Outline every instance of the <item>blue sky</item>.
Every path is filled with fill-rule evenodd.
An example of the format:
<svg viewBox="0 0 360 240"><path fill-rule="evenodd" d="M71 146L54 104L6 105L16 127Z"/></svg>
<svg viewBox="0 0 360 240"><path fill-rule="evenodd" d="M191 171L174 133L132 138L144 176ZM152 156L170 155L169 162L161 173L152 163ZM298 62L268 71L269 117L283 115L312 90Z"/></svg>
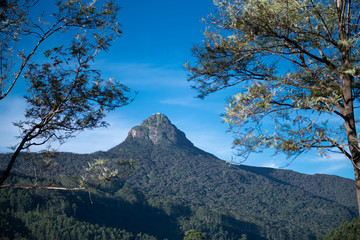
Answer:
<svg viewBox="0 0 360 240"><path fill-rule="evenodd" d="M102 71L104 78L113 77L120 80L134 90L139 92L134 102L109 114L107 120L110 124L109 128L104 128L83 132L60 147L58 151L68 151L82 153L89 153L100 150L106 150L122 142L126 137L131 127L139 124L154 113L163 113L198 147L215 155L224 160L236 159L232 147L233 135L227 131L228 127L221 120L220 116L226 105L226 98L237 92L235 87L209 96L203 100L196 98L196 92L190 88L183 65L187 61L192 61L191 54L191 48L202 40L205 27L201 20L215 9L211 0L176 0L172 1L164 0L119 0L118 4L123 8L120 12L120 22L122 26L123 36L115 42L109 52L100 55L95 66ZM12 94L0 102L0 124L0 152L9 152L8 147L17 143L15 136L19 133L12 123L22 119L25 105L22 96L21 82ZM327 158L322 158L311 152L298 158L286 168L308 174L320 173L337 175L353 179L353 171L351 163L341 155L334 154ZM289 161L282 155L273 156L270 150L260 154L252 154L244 164L253 166L280 167L285 166Z"/></svg>

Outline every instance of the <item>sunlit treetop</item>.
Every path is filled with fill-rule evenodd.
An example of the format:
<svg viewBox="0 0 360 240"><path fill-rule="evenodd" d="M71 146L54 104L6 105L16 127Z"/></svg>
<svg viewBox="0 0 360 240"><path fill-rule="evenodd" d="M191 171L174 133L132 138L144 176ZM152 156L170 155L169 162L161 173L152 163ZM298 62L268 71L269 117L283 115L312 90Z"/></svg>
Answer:
<svg viewBox="0 0 360 240"><path fill-rule="evenodd" d="M215 1L218 10L203 21L208 25L204 41L193 49L193 54L196 58L196 63L187 65L190 80L201 97L231 86L236 86L240 92L231 98L224 119L238 135L234 143L243 154L269 147L282 151L291 156L316 147L323 153L329 150L339 149L350 158L350 154L347 149L349 132L344 131L344 122L350 122L347 116L354 115L354 104L358 104L359 90L359 1L318 1L306 0L302 1L292 0L287 1L277 0L266 1L262 0L245 1L235 0L233 1ZM335 119L335 123L326 121L330 118ZM356 129L354 121L352 128ZM269 122L273 123L269 129Z"/></svg>

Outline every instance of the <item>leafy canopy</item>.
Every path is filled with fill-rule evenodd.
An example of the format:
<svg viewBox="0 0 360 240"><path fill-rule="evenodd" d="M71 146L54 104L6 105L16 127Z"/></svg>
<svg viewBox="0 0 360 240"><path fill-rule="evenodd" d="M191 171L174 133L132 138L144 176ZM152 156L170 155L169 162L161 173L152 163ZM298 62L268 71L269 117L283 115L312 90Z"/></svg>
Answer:
<svg viewBox="0 0 360 240"><path fill-rule="evenodd" d="M0 30L2 43L0 51L1 69L0 87L1 91L0 100L6 97L19 79L24 79L27 85L27 90L25 96L27 107L25 113L25 119L14 124L20 128L19 143L13 147L14 153L6 169L1 175L0 182L0 187L8 177L15 161L21 151L28 150L32 146L42 145L54 141L63 142L84 130L107 126L104 118L108 112L128 104L133 101L133 94L130 89L113 78L107 80L103 79L100 71L90 65L100 53L109 49L113 40L121 34L117 20L119 8L112 0L106 1L90 1L78 0L56 1L54 6L49 7L41 15L37 14L38 0L11 0L2 2L0 14L2 23ZM111 178L105 180L114 179L115 175L110 174Z"/></svg>
<svg viewBox="0 0 360 240"><path fill-rule="evenodd" d="M202 99L209 94L231 86L238 86L239 92L230 98L223 119L237 135L233 145L239 149L239 154L246 157L249 152L260 151L270 147L292 156L316 148L323 154L336 148L350 158L352 154L348 151L349 137L353 139L354 146L357 146L356 126L353 122L354 112L359 103L359 10L360 6L359 1L273 0L224 0L214 2L218 10L203 21L209 26L205 33L205 40L193 49L193 54L196 59L194 64L186 64L190 80ZM348 122L352 131L345 131L344 121Z"/></svg>

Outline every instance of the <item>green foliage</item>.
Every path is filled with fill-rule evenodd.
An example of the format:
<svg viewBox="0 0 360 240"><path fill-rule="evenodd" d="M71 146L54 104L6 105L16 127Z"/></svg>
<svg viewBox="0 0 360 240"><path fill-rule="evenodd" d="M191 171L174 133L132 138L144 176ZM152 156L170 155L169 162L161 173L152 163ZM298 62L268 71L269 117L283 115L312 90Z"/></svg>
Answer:
<svg viewBox="0 0 360 240"><path fill-rule="evenodd" d="M112 1L98 1L90 2L79 0L55 1L53 11L48 13L48 9L42 9L43 13L37 16L33 14L40 2L36 0L12 0L11 2L5 1L2 2L1 13L2 24L0 29L2 42L1 47L1 92L0 99L6 97L29 63L36 53L43 52L46 57L50 57L51 53L61 50L61 48L67 45L72 48L74 54L79 53L81 48L72 45L71 41L87 32L91 37L87 41L95 47L93 50L107 50L112 40L121 33L117 19L117 14L119 7ZM60 45L54 44L56 42L47 40L54 35L60 37L65 35ZM21 41L34 43L27 49L22 49L16 44ZM46 48L41 48L45 42L47 43Z"/></svg>
<svg viewBox="0 0 360 240"><path fill-rule="evenodd" d="M336 151L350 160L354 168L358 203L360 214L360 152L357 130L359 119L357 110L360 102L359 74L360 58L359 14L360 6L359 1L334 0L252 0L248 1L238 0L215 0L217 11L204 20L207 25L204 42L193 48L193 55L196 59L195 63L185 65L189 73L188 79L199 93L200 98L229 87L237 86L238 92L230 98L223 119L235 136L233 146L238 150L237 154L246 159L251 152L260 152L271 147L277 153L281 152L294 159L302 153L316 149L321 156Z"/></svg>
<svg viewBox="0 0 360 240"><path fill-rule="evenodd" d="M118 227L125 222L121 218L128 215L125 213L116 217L120 224L108 221L104 222L111 211L118 211L123 212L130 208L119 199L115 207L112 200L99 197L95 192L93 196L95 203L90 205L87 193L81 193L77 195L54 192L43 192L45 191L31 192L22 190L2 189L0 192L0 217L1 215L0 228L6 230L0 232L0 239L18 239L22 238L27 239L105 239L152 240L158 239L145 233L139 233L135 234ZM99 208L108 215L99 214ZM94 216L93 214L97 214L97 221L93 222ZM112 207L106 207L105 204L110 204ZM129 225L124 224L125 228Z"/></svg>
<svg viewBox="0 0 360 240"><path fill-rule="evenodd" d="M202 235L202 234L193 229L190 230L186 232L185 233L184 240L205 240L205 239Z"/></svg>
<svg viewBox="0 0 360 240"><path fill-rule="evenodd" d="M57 1L57 12L51 15L55 18L51 22L55 28L50 34L57 31L69 31L77 26L79 31L74 31L72 39L67 45L56 46L43 52L48 61L44 63L27 62L27 71L24 76L28 84L28 93L25 97L28 105L25 115L28 120L16 124L22 129L20 138L30 138L23 148L25 149L32 145L38 145L39 143L33 143L37 138L41 142L54 139L62 141L73 136L73 132L89 129L107 125L103 120L106 112L129 103L128 88L113 79L103 80L99 71L91 68L90 63L100 51L107 50L114 37L120 32L117 28L116 18L118 9L111 1L102 6L94 3L86 4L81 1ZM29 135L30 131L35 133Z"/></svg>
<svg viewBox="0 0 360 240"><path fill-rule="evenodd" d="M329 231L326 235L325 234L324 240L359 240L360 238L360 219L355 219L351 222L344 221L340 226L338 229Z"/></svg>
<svg viewBox="0 0 360 240"><path fill-rule="evenodd" d="M132 170L134 170L135 166L134 162L132 160L128 161L121 161L117 160L112 162L112 164L109 164L109 159L99 158L92 162L88 162L88 166L84 170L84 174L79 177L74 176L74 180L75 188L82 188L87 189L99 187L105 183L109 182L113 182L123 180L128 177Z"/></svg>
<svg viewBox="0 0 360 240"><path fill-rule="evenodd" d="M163 209L170 216L177 216L184 232L194 228L203 233L206 239L233 239L240 238L244 234L248 235L248 239L257 239L259 235L279 239L303 239L307 237L325 233L329 228L337 226L344 219L350 219L356 215L356 199L353 189L353 181L324 175L306 176L290 171L256 168L230 165L199 149L182 147L176 145L154 144L150 141L128 137L126 141L106 153L133 159L139 163L137 170L126 181L129 186L136 187L152 196L150 204L155 207ZM335 222L333 213L342 215ZM189 206L190 210L183 207L178 206Z"/></svg>
<svg viewBox="0 0 360 240"><path fill-rule="evenodd" d="M36 63L29 64L28 69L24 77L28 83L28 95L25 96L28 104L25 115L27 120L16 124L20 129L22 133L21 138L30 138L24 148L40 144L34 140L42 142L52 140L58 140L61 142L74 135L74 133L86 129L92 129L98 127L107 126L103 119L107 112L113 110L118 107L128 104L130 100L127 94L130 90L118 82L111 79L106 81L100 78L100 72L89 68L89 62L94 60L94 53L99 50L99 46L95 46L89 43L86 36L82 35L74 39L71 47L64 50L61 48L57 49L56 55L51 57L49 61L41 65ZM78 64L69 63L67 58L75 60ZM29 134L31 131L36 133Z"/></svg>
<svg viewBox="0 0 360 240"><path fill-rule="evenodd" d="M16 229L15 226L24 226L15 222L24 220L15 212L41 212L45 216L56 216L66 214L67 218L72 218L86 229L91 225L97 225L117 230L121 229L136 236L141 233L161 239L182 240L187 231L195 229L206 239L252 239L256 240L273 239L315 239L316 235L322 236L330 229L338 227L343 220L350 220L356 217L356 197L353 190L354 181L334 176L322 175L306 175L286 170L231 165L191 145L175 144L163 141L156 144L149 139L133 138L130 134L124 142L108 151L88 154L59 153L53 158L59 165L59 175L80 175L84 173L82 167L91 159L107 159L106 164L116 163L120 159L133 159L137 167L125 181L105 184L95 191L88 192L66 193L42 191L30 192L5 189L0 196L0 205L8 214L3 218L8 229ZM20 158L15 170L31 174L29 162ZM14 181L32 181L32 179L13 175ZM0 154L0 167L11 155ZM33 224L39 220L34 219ZM22 231L27 231L25 226ZM27 194L26 200L23 194Z"/></svg>
<svg viewBox="0 0 360 240"><path fill-rule="evenodd" d="M21 75L25 80L27 84L25 120L14 123L19 129L19 143L13 147L14 153L0 179L0 186L6 180L16 159L21 151L28 150L32 146L37 146L56 141L62 143L82 130L108 126L104 119L108 112L128 104L133 100L132 94L129 88L112 78L104 81L99 70L93 68L91 64L100 52L108 50L115 37L119 37L121 32L117 20L119 8L113 1L86 1L78 0L56 1L52 12L45 11L41 16L35 16L29 12L37 7L39 1L27 0L17 0L8 5L6 0L1 12L5 20L0 29L4 43L1 47L1 79L0 86L1 92L0 99L5 98ZM29 49L16 49L22 52L15 56L12 53L18 41L36 42L33 46L28 44ZM61 37L63 33L66 37L60 43L47 40L51 37ZM47 161L44 165L49 165L52 161ZM11 29L12 33L16 38L9 35ZM49 42L45 46L44 42Z"/></svg>
<svg viewBox="0 0 360 240"><path fill-rule="evenodd" d="M224 121L230 125L230 129L237 135L233 145L239 150L239 155L246 157L250 152L261 151L266 148L273 148L278 152L285 152L289 157L316 148L322 154L336 147L348 157L356 152L349 152L345 146L352 145L351 149L358 149L356 137L354 133L355 121L346 117L354 115L354 108L359 102L359 80L358 76L359 58L358 14L359 8L359 1L317 1L307 0L303 1L293 0L288 1L276 0L267 1L259 0L246 1L238 0L213 1L217 7L217 11L204 20L208 27L205 33L205 40L193 49L193 54L196 59L195 63L185 65L189 72L189 80L202 98L214 92L237 85L238 92L228 100ZM339 124L331 125L324 119L339 119ZM350 127L344 131L344 124Z"/></svg>

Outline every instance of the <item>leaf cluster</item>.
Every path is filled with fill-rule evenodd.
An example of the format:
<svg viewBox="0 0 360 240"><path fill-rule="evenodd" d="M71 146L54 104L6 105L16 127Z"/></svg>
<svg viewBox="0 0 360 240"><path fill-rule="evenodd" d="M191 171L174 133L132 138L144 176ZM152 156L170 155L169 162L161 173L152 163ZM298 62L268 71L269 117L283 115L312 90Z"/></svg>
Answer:
<svg viewBox="0 0 360 240"><path fill-rule="evenodd" d="M214 2L218 10L203 21L208 25L203 43L193 48L193 56L197 59L194 64L187 63L188 77L201 98L225 88L237 86L238 93L229 99L224 119L237 136L233 146L239 148L239 155L245 156L252 151L260 151L264 148L272 147L289 155L293 156L315 147L322 153L336 149L350 157L347 151L346 134L339 122L346 120L345 105L354 102L354 108L358 106L359 80L358 75L359 57L359 1L336 1L292 0L288 1L274 0L269 1L257 0L246 1L238 0L223 0ZM350 79L352 98L345 101L345 83L344 79ZM330 126L324 119L335 119L336 124ZM267 126L267 122L274 123Z"/></svg>
<svg viewBox="0 0 360 240"><path fill-rule="evenodd" d="M55 1L55 6L50 11L46 10L35 19L32 11L36 12L39 0L15 0L13 1L5 1L1 9L2 24L0 29L3 42L0 51L0 67L1 71L0 86L0 100L6 97L19 79L23 78L27 85L25 119L16 123L15 126L19 127L19 143L13 147L14 153L0 179L0 186L6 180L16 159L21 151L28 150L32 146L37 146L57 141L61 144L69 138L73 137L82 130L108 126L104 119L108 112L131 103L134 95L127 86L112 78L104 81L99 70L93 68L91 64L99 53L108 50L113 40L121 34L117 20L119 8L114 1L87 1L77 0ZM63 41L51 41L51 37L62 37ZM27 49L22 49L22 45L17 46L17 42L26 43ZM20 52L15 56L11 53L17 48Z"/></svg>
<svg viewBox="0 0 360 240"><path fill-rule="evenodd" d="M49 52L51 47L55 41L51 41L50 37L60 37L63 39L62 46L69 42L67 39L74 39L78 35L83 35L86 31L92 36L91 40L98 50L107 50L115 37L120 36L121 32L117 18L117 14L120 8L112 1L95 1L89 2L78 0L55 1L55 11L51 13L45 11L40 15L32 15L32 11L36 11L40 0L13 0L11 1L5 1L1 9L2 22L0 31L2 40L0 51L1 68L1 92L0 99L5 98L10 92L19 78L26 69L32 58L34 58L37 52ZM27 46L31 43L27 49L23 49L21 44L25 42ZM52 48L60 48L60 44Z"/></svg>
<svg viewBox="0 0 360 240"><path fill-rule="evenodd" d="M126 105L132 101L129 88L114 79L104 80L98 70L91 69L89 63L95 58L99 46L95 46L87 41L86 35L78 37L73 40L72 46L66 49L61 48L55 48L50 52L46 52L49 60L43 64L33 63L29 64L29 68L24 77L28 84L28 93L25 97L28 104L25 115L27 119L16 124L22 131L21 139L27 136L28 140L25 149L32 145L38 145L51 139L55 139L61 142L72 136L76 132L86 129L91 129L108 125L103 120L107 112L119 107ZM29 140L42 139L40 143L34 143Z"/></svg>
<svg viewBox="0 0 360 240"><path fill-rule="evenodd" d="M331 230L327 233L323 239L326 240L334 240L338 239L351 240L356 240L360 239L360 219L354 219L354 220L350 222L346 221L343 221L339 227L340 228Z"/></svg>

